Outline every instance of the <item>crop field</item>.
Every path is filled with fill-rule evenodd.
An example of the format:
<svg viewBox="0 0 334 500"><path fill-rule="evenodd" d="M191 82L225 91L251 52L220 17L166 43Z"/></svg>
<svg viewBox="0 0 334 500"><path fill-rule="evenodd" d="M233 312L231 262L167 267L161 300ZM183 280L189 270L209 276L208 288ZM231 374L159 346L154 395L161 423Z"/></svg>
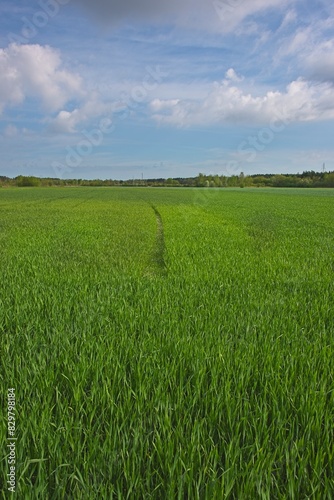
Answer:
<svg viewBox="0 0 334 500"><path fill-rule="evenodd" d="M334 190L308 189L64 188L0 189L0 315L2 408L0 425L2 498L6 498L8 466L7 388L15 388L16 456L16 486L18 498L55 499L239 499L334 499Z"/></svg>

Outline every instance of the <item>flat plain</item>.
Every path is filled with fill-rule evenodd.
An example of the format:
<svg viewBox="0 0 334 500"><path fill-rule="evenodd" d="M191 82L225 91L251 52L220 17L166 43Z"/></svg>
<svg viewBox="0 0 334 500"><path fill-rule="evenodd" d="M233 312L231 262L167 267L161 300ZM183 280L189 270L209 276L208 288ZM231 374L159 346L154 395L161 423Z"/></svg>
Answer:
<svg viewBox="0 0 334 500"><path fill-rule="evenodd" d="M19 498L61 499L65 498L166 499L334 499L334 396L333 391L334 311L334 189L231 189L143 188L36 188L0 189L0 311L2 403L5 415L7 387L16 388L16 433L17 491ZM8 470L5 447L1 448L0 479L5 486ZM0 424L1 443L6 443L7 425L4 418Z"/></svg>

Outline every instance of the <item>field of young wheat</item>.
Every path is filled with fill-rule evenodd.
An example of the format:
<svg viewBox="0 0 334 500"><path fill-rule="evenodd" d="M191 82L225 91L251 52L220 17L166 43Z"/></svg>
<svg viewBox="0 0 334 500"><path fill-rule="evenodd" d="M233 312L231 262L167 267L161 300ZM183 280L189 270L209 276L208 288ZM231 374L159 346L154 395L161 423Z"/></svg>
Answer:
<svg viewBox="0 0 334 500"><path fill-rule="evenodd" d="M7 389L15 388L15 469L17 498L65 499L265 499L334 499L334 312L334 190L94 188L1 189L0 196L0 319L2 405L0 426L2 498L6 498L9 467Z"/></svg>

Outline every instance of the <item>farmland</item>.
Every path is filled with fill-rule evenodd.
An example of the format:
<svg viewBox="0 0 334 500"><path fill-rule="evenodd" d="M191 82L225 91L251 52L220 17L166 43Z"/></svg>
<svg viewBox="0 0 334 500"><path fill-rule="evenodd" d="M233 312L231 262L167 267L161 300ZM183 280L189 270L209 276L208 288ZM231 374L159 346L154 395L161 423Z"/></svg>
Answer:
<svg viewBox="0 0 334 500"><path fill-rule="evenodd" d="M0 190L0 307L2 408L6 408L6 388L16 388L16 437L17 491L20 498L215 499L265 499L334 498L334 395L333 391L334 297L334 191L329 189L295 189L72 188L15 188ZM6 484L8 469L5 449L3 445L0 480ZM7 423L2 419L0 429L2 444L7 440Z"/></svg>

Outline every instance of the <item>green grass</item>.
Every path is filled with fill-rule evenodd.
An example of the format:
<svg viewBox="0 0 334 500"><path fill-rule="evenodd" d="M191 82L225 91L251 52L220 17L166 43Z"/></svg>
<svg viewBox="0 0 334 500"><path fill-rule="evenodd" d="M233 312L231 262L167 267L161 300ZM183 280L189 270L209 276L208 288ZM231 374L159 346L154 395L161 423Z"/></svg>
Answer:
<svg viewBox="0 0 334 500"><path fill-rule="evenodd" d="M1 443L6 441L6 388L16 387L17 405L17 492L19 498L205 499L334 499L333 291L334 253L334 190L200 189L65 188L61 189L2 189L0 195L0 308L2 409L4 417L0 425ZM7 451L4 444L0 463L3 498L6 498Z"/></svg>

